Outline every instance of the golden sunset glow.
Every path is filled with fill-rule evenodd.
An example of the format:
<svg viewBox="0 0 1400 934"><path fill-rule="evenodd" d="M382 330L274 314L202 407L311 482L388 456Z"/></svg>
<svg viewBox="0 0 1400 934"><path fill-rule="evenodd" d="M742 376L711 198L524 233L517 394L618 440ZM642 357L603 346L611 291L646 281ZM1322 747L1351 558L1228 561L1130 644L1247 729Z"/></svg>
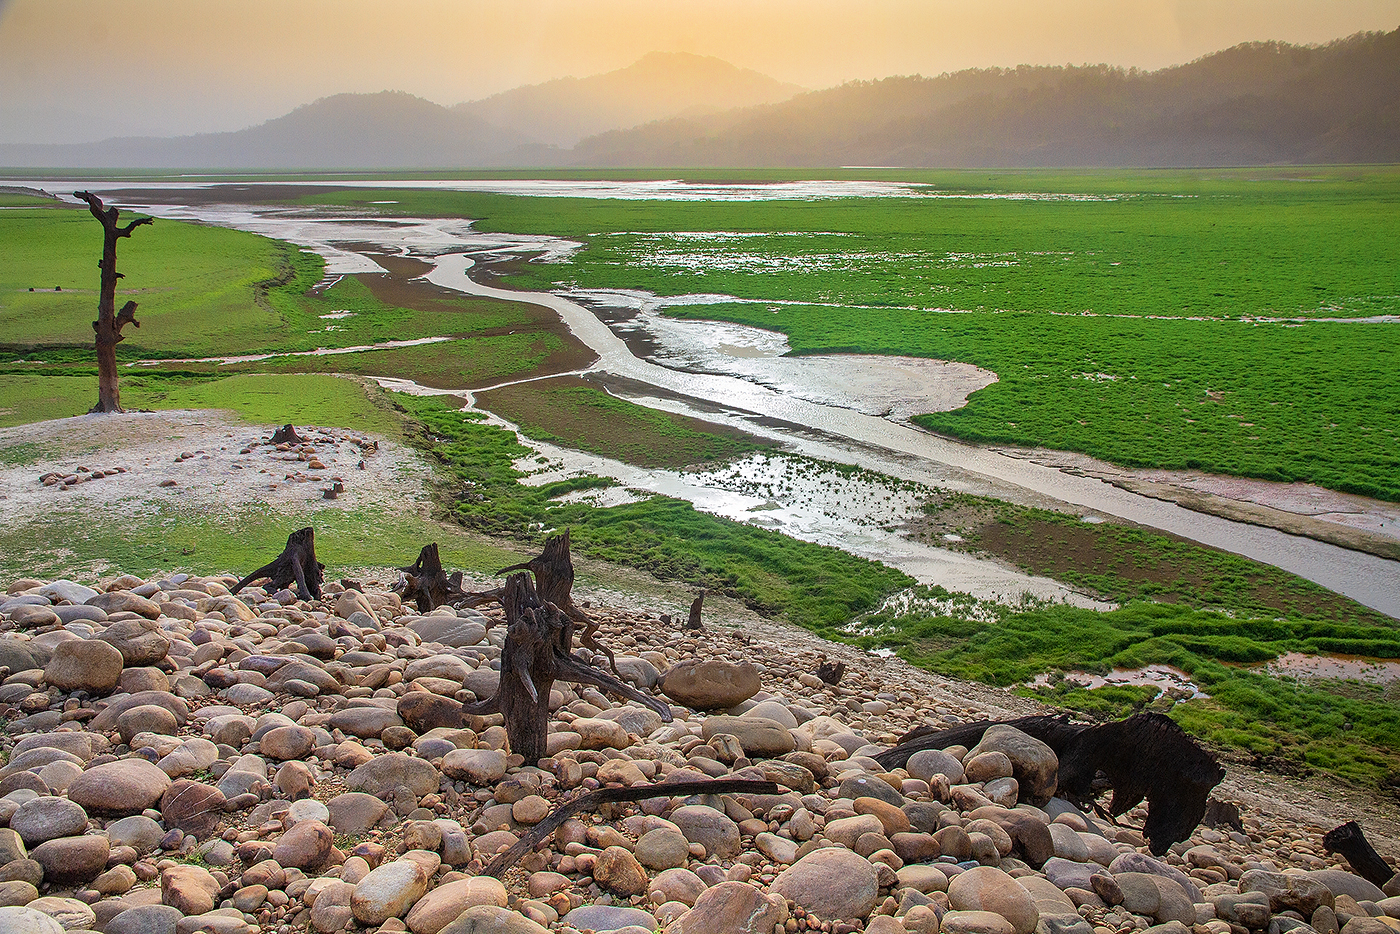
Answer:
<svg viewBox="0 0 1400 934"><path fill-rule="evenodd" d="M1184 62L1240 42L1271 39L1300 43L1324 42L1364 30L1388 30L1400 25L1400 0L983 0L355 0L123 0L12 0L0 3L0 139L17 142L42 113L107 119L139 132L164 135L239 128L270 118L323 95L398 89L447 105L554 78L590 75L627 66L649 51L682 51L708 55L811 89L898 74L933 74L971 67L1100 62L1151 69Z"/></svg>

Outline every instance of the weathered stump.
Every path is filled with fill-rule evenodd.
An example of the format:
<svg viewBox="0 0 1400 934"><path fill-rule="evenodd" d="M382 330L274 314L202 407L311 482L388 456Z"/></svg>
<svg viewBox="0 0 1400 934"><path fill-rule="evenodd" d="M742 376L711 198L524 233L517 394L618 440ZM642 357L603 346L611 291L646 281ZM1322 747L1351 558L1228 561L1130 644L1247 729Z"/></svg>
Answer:
<svg viewBox="0 0 1400 934"><path fill-rule="evenodd" d="M1006 721L968 723L944 731L922 726L905 734L898 746L872 757L884 768L891 769L905 765L914 753L928 749L942 749L954 745L975 746L989 727L1001 723L1015 728L1049 745L1059 759L1058 793L1082 807L1094 806L1099 789L1095 780L1102 774L1113 790L1107 814L1116 818L1146 799L1150 808L1142 831L1154 855L1163 855L1173 843L1187 839L1205 814L1209 792L1224 778L1224 769L1171 719L1156 713L1141 713L1117 722L1095 725L1071 723L1067 717L1035 716Z"/></svg>
<svg viewBox="0 0 1400 934"><path fill-rule="evenodd" d="M684 626L685 631L703 632L705 629L701 615L704 601L706 595L706 591L702 589L691 605L688 618Z"/></svg>
<svg viewBox="0 0 1400 934"><path fill-rule="evenodd" d="M545 755L548 730L550 689L555 680L592 684L603 690L637 702L657 712L668 723L672 718L669 706L592 667L571 654L574 627L571 618L551 602L541 600L528 575L516 573L507 580L502 598L508 629L502 656L498 691L493 697L463 708L463 715L480 715L499 712L503 715L512 753L520 754L527 765L534 765Z"/></svg>
<svg viewBox="0 0 1400 934"><path fill-rule="evenodd" d="M533 574L540 599L557 607L573 621L585 627L578 640L583 646L605 655L613 672L618 673L614 655L611 650L599 643L596 638L599 625L574 604L571 596L574 574L570 552L570 532L567 528L562 534L547 539L540 554L526 562L501 569L497 575L503 575L513 571L528 570Z"/></svg>
<svg viewBox="0 0 1400 934"><path fill-rule="evenodd" d="M267 578L272 589L280 589L296 582L298 597L303 600L320 599L325 566L317 561L314 546L314 531L312 527L306 527L292 533L288 538L285 548L277 558L240 580L230 591L235 594L250 583L261 578Z"/></svg>
<svg viewBox="0 0 1400 934"><path fill-rule="evenodd" d="M1356 874L1378 886L1384 886L1397 873L1375 850L1366 838L1357 821L1349 821L1325 833L1323 840L1326 852L1342 855Z"/></svg>
<svg viewBox="0 0 1400 934"><path fill-rule="evenodd" d="M405 577L392 588L403 597L413 597L420 614L425 614L439 607L469 596L461 589L462 575L460 571L448 576L441 564L437 542L423 547L414 565L400 568Z"/></svg>
<svg viewBox="0 0 1400 934"><path fill-rule="evenodd" d="M305 439L298 435L293 425L289 423L276 430L268 443L275 444L300 444L305 443Z"/></svg>
<svg viewBox="0 0 1400 934"><path fill-rule="evenodd" d="M827 662L825 655L819 655L815 674L825 684L834 686L838 684L844 675L846 668L845 661Z"/></svg>

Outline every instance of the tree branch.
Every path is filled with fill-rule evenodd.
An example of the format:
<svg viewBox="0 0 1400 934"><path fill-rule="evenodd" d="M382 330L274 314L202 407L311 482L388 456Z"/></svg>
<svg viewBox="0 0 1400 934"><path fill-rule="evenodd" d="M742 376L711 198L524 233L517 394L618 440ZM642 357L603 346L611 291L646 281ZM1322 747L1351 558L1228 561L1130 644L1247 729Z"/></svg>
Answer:
<svg viewBox="0 0 1400 934"><path fill-rule="evenodd" d="M136 219L116 231L116 236L121 237L130 237L132 232L135 228L144 225L153 224L154 218L147 216ZM113 221L115 225L115 217Z"/></svg>
<svg viewBox="0 0 1400 934"><path fill-rule="evenodd" d="M120 333L123 327L128 323L138 328L140 327L140 323L135 319L134 314L135 310L138 306L138 303L134 301L127 301L122 308L116 317L115 322L116 339L118 342L125 339Z"/></svg>
<svg viewBox="0 0 1400 934"><path fill-rule="evenodd" d="M649 798L731 793L738 794L776 795L789 790L773 782L739 779L714 779L683 782L662 783L624 788L604 788L578 796L560 806L523 836L513 846L499 854L482 870L482 875L499 878L523 856L541 843L555 830L576 813L595 809L599 804L645 800Z"/></svg>

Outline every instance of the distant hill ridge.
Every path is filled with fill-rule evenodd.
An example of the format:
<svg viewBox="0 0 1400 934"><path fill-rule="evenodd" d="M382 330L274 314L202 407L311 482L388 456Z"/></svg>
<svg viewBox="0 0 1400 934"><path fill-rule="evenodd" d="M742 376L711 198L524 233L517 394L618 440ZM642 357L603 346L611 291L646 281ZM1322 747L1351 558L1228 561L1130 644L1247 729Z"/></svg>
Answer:
<svg viewBox="0 0 1400 934"><path fill-rule="evenodd" d="M1400 162L1400 33L1364 33L1316 47L1269 42L1248 43L1153 73L1101 65L972 69L933 77L893 77L808 92L714 58L678 53L651 53L627 68L586 78L565 78L446 108L403 92L334 95L244 131L172 138L120 138L85 145L0 145L0 165L35 167L364 169L580 166L819 166L852 165L967 166L1164 166Z"/></svg>
<svg viewBox="0 0 1400 934"><path fill-rule="evenodd" d="M1040 166L1085 165L1161 166L1400 161L1400 31L1362 34L1314 48L1275 42L1246 43L1183 65L1150 72L1102 66L973 69L934 77L895 77L808 93L779 104L697 119L680 119L597 135L575 146L574 162L585 165L785 165Z"/></svg>

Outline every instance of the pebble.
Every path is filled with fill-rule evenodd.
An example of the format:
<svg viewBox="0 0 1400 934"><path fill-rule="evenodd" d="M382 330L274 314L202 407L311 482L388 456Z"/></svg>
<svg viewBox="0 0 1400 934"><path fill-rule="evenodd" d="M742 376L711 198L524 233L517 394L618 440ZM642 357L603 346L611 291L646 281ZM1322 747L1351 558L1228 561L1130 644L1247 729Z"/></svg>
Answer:
<svg viewBox="0 0 1400 934"><path fill-rule="evenodd" d="M580 684L554 683L548 757L535 768L510 755L500 718L466 715L462 703L494 692L504 631L498 610L413 614L380 585L349 590L330 582L322 602L299 601L292 592L227 594L232 577L111 578L94 589L70 582L20 581L0 603L0 702L9 712L8 763L0 769L0 913L0 931L104 930L105 934L343 932L360 924L388 934L539 934L547 929L624 931L866 934L1244 934L1378 934L1387 894L1340 868L1321 848L1320 830L1246 808L1246 833L1203 828L1160 860L1148 855L1140 837L1050 797L1058 764L1023 733L995 728L974 749L925 750L891 773L869 758L915 724L953 724L982 715L976 705L854 663L835 688L811 676L816 653L805 635L777 644L716 629L702 640L637 611L591 607L626 679L672 700L673 721ZM785 794L659 798L578 815L501 881L478 875L482 863L544 819L568 796L606 783L627 786L706 775L768 778Z"/></svg>

